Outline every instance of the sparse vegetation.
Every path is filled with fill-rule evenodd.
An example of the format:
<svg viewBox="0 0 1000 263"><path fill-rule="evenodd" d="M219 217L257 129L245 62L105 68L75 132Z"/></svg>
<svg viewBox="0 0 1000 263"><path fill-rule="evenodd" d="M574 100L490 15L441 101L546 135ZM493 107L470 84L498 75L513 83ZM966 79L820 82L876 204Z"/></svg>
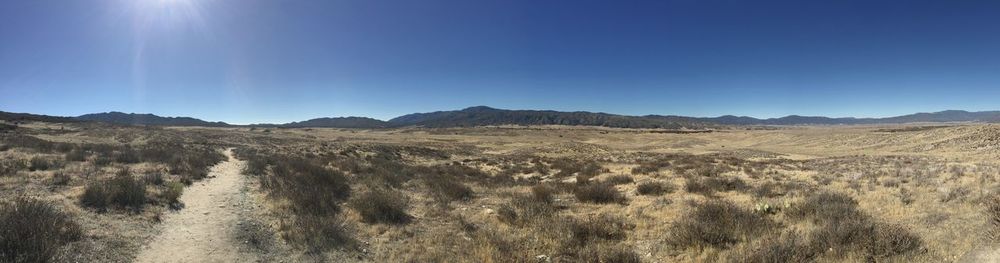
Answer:
<svg viewBox="0 0 1000 263"><path fill-rule="evenodd" d="M401 193L386 189L372 189L357 196L349 202L349 206L359 213L365 222L370 223L403 224L409 222L411 216L407 214L408 199Z"/></svg>
<svg viewBox="0 0 1000 263"><path fill-rule="evenodd" d="M8 202L0 203L0 261L7 262L49 262L60 247L81 237L82 231L80 227L71 216L59 209L54 204L31 198L20 197Z"/></svg>
<svg viewBox="0 0 1000 263"><path fill-rule="evenodd" d="M473 190L469 187L459 182L455 178L444 175L435 174L424 177L425 182L431 195L439 202L443 204L446 204L452 201L468 200L473 198Z"/></svg>
<svg viewBox="0 0 1000 263"><path fill-rule="evenodd" d="M615 185L630 184L634 182L634 180L631 176L627 175L615 175L609 177L604 180L604 182Z"/></svg>
<svg viewBox="0 0 1000 263"><path fill-rule="evenodd" d="M749 189L749 186L741 179L733 177L689 177L685 184L685 190L690 193L696 193L706 195L711 195L718 191L724 192L733 191L741 191Z"/></svg>
<svg viewBox="0 0 1000 263"><path fill-rule="evenodd" d="M665 183L653 181L644 182L639 184L636 191L638 195L660 195L668 193L672 193L674 190L672 185Z"/></svg>
<svg viewBox="0 0 1000 263"><path fill-rule="evenodd" d="M137 210L142 209L146 204L146 186L144 182L136 179L126 170L122 170L123 172L111 179L104 182L95 182L87 185L81 198L81 204L90 207L100 210L106 210L110 205Z"/></svg>
<svg viewBox="0 0 1000 263"><path fill-rule="evenodd" d="M580 202L586 202L603 204L612 203L619 203L623 204L627 202L626 197L615 188L612 184L604 183L597 183L594 184L579 186L574 191L574 195Z"/></svg>
<svg viewBox="0 0 1000 263"><path fill-rule="evenodd" d="M179 198L183 193L184 186L182 183L175 181L169 181L165 186L161 193L161 197L169 206L177 208L180 204Z"/></svg>
<svg viewBox="0 0 1000 263"><path fill-rule="evenodd" d="M670 234L664 242L680 248L704 248L709 247L724 248L737 243L751 240L777 228L779 224L762 214L753 212L749 209L740 207L727 201L715 200L695 205L692 211L681 217L679 221L674 223L671 228Z"/></svg>
<svg viewBox="0 0 1000 263"><path fill-rule="evenodd" d="M50 261L131 261L153 229L176 223L171 217L203 209L196 200L204 186L227 178L222 171L242 170L240 196L231 203L209 205L239 215L234 234L244 252L261 256L262 261L482 262L876 262L953 260L956 252L973 251L981 240L1000 244L1000 183L993 145L969 136L995 135L996 129L969 124L923 131L879 133L865 126L837 131L844 137L830 137L822 131L839 127L784 128L667 135L647 131L506 127L435 129L361 130L269 128L272 133L222 128L217 129L71 125L65 132L32 123L0 135L0 204L12 206L22 192L35 196L70 220L77 216L81 233L88 233L83 242L49 241ZM203 179L211 167L225 159L221 147L235 147L234 154L245 166L230 163L214 168L218 177ZM923 132L946 132L957 139L917 145L908 139L937 137ZM893 141L891 152L879 147L884 144L864 145L865 154L855 154L859 141ZM741 138L760 140L751 144L735 142ZM751 145L768 145L767 153ZM62 201L67 197L78 198L79 203Z"/></svg>

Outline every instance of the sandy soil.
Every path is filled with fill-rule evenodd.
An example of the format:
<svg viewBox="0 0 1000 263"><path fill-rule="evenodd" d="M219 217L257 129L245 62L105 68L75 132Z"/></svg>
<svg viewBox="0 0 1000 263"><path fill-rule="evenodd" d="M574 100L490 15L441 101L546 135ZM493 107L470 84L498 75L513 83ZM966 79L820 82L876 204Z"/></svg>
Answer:
<svg viewBox="0 0 1000 263"><path fill-rule="evenodd" d="M227 150L226 154L230 159L212 167L209 177L185 189L181 199L184 206L181 210L166 215L161 225L162 232L149 243L137 257L136 262L242 262L255 261L255 257L241 252L231 235L233 227L237 225L245 196L242 191L246 182L240 173L243 163L232 156L232 150Z"/></svg>

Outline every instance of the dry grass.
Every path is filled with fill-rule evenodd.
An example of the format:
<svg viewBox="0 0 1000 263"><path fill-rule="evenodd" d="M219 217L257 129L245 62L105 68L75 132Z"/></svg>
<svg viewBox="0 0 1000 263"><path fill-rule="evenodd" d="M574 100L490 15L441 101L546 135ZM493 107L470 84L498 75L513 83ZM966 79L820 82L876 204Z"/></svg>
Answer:
<svg viewBox="0 0 1000 263"><path fill-rule="evenodd" d="M20 197L9 203L0 204L0 261L7 262L49 262L62 245L80 239L82 231L74 218L62 211L53 204L35 199Z"/></svg>
<svg viewBox="0 0 1000 263"><path fill-rule="evenodd" d="M368 223L405 224L411 220L411 216L407 213L408 201L406 197L402 194L393 190L385 189L373 189L360 194L351 199L348 205L360 214L364 221Z"/></svg>
<svg viewBox="0 0 1000 263"><path fill-rule="evenodd" d="M272 129L267 133L242 129L82 127L61 134L23 125L0 138L0 200L7 202L14 193L26 192L53 200L80 198L79 204L99 209L70 209L81 216L81 227L95 234L82 241L70 241L57 248L83 252L74 261L89 262L127 258L131 250L101 251L93 247L139 247L143 239L120 241L118 233L151 231L153 223L161 206L174 206L181 193L178 182L191 183L206 175L207 169L220 160L219 147L236 147L237 157L248 162L243 171L263 197L259 222L241 232L252 253L287 253L290 261L443 262L864 262L877 261L945 262L974 249L980 237L1000 240L1000 201L991 201L1000 185L997 149L986 140L1000 131L991 126L972 125L879 134L866 127L800 127L771 130L727 130L703 134L666 134L629 130L570 129L563 127L360 130L314 129ZM124 166L132 171L128 177L115 174ZM56 202L55 206L78 205L72 202Z"/></svg>

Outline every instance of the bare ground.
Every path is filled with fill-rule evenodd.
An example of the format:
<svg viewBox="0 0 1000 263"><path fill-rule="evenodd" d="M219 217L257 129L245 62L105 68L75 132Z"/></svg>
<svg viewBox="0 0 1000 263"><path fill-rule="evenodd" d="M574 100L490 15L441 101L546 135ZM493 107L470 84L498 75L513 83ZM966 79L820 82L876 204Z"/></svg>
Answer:
<svg viewBox="0 0 1000 263"><path fill-rule="evenodd" d="M232 151L227 149L226 154L230 160L220 163L212 168L208 178L186 188L181 200L184 205L178 212L166 214L161 226L162 232L149 243L137 257L136 262L241 262L256 261L255 256L241 252L237 243L232 237L233 227L237 226L244 204L245 179L240 173L243 163L232 156Z"/></svg>

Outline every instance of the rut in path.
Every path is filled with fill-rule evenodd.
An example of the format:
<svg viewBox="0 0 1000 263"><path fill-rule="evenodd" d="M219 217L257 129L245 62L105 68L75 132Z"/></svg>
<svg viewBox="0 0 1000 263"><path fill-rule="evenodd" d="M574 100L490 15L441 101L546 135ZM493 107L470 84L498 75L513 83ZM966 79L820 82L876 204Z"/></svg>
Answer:
<svg viewBox="0 0 1000 263"><path fill-rule="evenodd" d="M241 262L256 261L253 255L241 253L231 234L239 219L245 193L241 193L246 180L240 173L244 163L233 157L232 150L225 151L229 159L211 168L208 178L202 180L185 189L180 199L184 206L180 211L165 213L162 225L162 232L151 241L137 256L136 262Z"/></svg>

